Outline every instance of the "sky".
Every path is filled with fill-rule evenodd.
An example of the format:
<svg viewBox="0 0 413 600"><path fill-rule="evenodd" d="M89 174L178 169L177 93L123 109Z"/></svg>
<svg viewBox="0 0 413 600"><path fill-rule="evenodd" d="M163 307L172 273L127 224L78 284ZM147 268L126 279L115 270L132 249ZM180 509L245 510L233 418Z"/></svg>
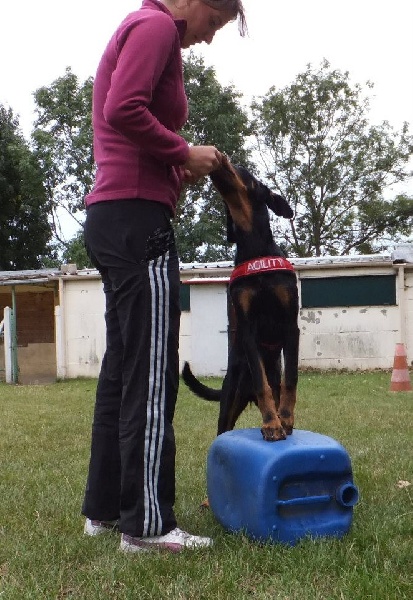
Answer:
<svg viewBox="0 0 413 600"><path fill-rule="evenodd" d="M235 23L228 25L217 33L211 45L201 44L194 47L196 53L203 56L206 65L214 67L219 82L223 85L232 84L241 93L246 105L254 97L264 95L272 85L281 89L293 82L297 75L305 70L308 63L317 68L323 59L327 59L333 69L349 72L351 82L363 85L370 80L375 88L365 91L371 98L370 121L375 125L387 119L397 131L405 120L413 126L413 0L393 0L389 2L374 0L349 0L342 2L331 0L283 0L243 0L249 31L248 37L240 38ZM124 16L141 6L141 0L73 0L66 2L51 0L3 0L0 15L0 104L11 107L18 116L24 135L29 138L35 116L32 94L39 87L48 86L69 67L82 80L94 75L101 55L108 40Z"/></svg>

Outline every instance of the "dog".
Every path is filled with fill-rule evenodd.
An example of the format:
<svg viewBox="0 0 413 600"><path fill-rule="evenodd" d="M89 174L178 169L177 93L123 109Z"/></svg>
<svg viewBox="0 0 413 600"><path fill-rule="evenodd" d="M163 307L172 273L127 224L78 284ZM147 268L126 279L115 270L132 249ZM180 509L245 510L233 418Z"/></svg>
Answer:
<svg viewBox="0 0 413 600"><path fill-rule="evenodd" d="M261 431L264 441L276 441L284 439L293 432L298 376L298 359L299 341L298 312L299 308L297 281L293 266L286 259L284 252L274 241L270 226L268 208L278 216L291 219L294 213L284 197L274 193L242 166L233 166L225 156L221 166L210 175L213 184L220 194L226 206L227 216L227 236L229 243L236 243L235 266L229 282L229 293L235 312L236 327L235 338L230 348L227 369L221 389L213 389L201 383L192 373L189 363L185 363L182 372L183 380L190 390L203 399L220 402L217 435L233 429L238 418L249 403L255 403L261 412L262 420ZM284 376L282 382L281 353L284 361Z"/></svg>

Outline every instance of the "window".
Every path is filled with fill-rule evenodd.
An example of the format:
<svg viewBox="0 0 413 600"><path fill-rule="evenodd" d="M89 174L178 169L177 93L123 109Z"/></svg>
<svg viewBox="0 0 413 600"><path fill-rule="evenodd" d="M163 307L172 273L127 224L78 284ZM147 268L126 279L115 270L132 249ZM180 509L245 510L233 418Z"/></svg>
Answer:
<svg viewBox="0 0 413 600"><path fill-rule="evenodd" d="M348 276L324 278L310 278L301 280L301 302L302 308L347 306L396 305L396 275L377 275L375 276Z"/></svg>
<svg viewBox="0 0 413 600"><path fill-rule="evenodd" d="M181 311L190 311L190 285L181 282L180 289L180 303Z"/></svg>

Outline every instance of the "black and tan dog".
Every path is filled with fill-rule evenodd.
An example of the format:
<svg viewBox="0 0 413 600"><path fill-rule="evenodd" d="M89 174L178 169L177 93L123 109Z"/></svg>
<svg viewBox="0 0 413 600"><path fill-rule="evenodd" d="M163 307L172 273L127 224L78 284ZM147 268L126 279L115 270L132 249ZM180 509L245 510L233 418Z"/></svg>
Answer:
<svg viewBox="0 0 413 600"><path fill-rule="evenodd" d="M297 282L293 267L286 259L282 250L274 241L270 227L268 208L280 217L291 218L294 213L283 197L272 192L241 166L233 166L225 157L222 166L211 174L211 180L226 204L228 219L228 241L236 243L235 267L229 282L229 293L235 311L236 325L235 339L230 349L227 372L220 390L210 388L202 384L193 374L188 363L185 363L182 373L183 380L194 393L205 399L221 402L217 435L233 429L238 418L250 401L258 406L262 416L262 436L267 441L282 440L293 431L298 375L298 351L299 343ZM281 352L284 360L284 376L282 382L281 363Z"/></svg>

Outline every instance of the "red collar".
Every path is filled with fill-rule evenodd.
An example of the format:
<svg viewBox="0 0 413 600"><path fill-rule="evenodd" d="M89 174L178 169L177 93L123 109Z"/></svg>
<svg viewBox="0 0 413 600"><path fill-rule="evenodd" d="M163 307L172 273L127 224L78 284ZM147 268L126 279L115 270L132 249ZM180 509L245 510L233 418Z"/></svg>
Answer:
<svg viewBox="0 0 413 600"><path fill-rule="evenodd" d="M294 267L286 258L270 256L268 257L261 257L244 262L235 267L231 273L230 284L237 278L275 270L287 270L294 271Z"/></svg>

